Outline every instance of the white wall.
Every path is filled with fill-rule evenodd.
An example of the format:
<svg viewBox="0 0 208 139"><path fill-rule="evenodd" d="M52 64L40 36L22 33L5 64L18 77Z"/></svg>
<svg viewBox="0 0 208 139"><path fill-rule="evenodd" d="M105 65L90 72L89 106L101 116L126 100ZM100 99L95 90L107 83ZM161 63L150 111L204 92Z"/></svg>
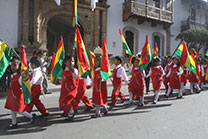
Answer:
<svg viewBox="0 0 208 139"><path fill-rule="evenodd" d="M14 48L17 47L18 31L18 0L0 0L0 39L1 39L7 43L12 47Z"/></svg>
<svg viewBox="0 0 208 139"><path fill-rule="evenodd" d="M138 51L141 51L144 45L146 37L148 34L151 47L153 47L152 44L152 35L154 32L158 32L162 33L165 37L165 39L164 46L166 47L166 33L162 26L160 25L155 26L157 27L151 27L151 24L146 22L142 24L138 24L136 19L129 19L128 21L124 22L122 20L122 15L123 11L122 8L122 4L124 0L108 0L107 3L111 7L108 9L107 22L107 46L109 50L114 56L117 55L122 55L122 50L123 48L119 32L119 27L122 31L122 29L128 26L130 26L136 28L139 33L138 46ZM164 50L166 54L166 49Z"/></svg>

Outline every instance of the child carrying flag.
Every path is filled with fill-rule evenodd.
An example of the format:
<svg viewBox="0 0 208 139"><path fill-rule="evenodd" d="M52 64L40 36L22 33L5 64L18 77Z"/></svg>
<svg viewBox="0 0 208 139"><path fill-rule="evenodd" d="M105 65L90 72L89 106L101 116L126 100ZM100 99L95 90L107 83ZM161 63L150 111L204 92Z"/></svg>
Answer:
<svg viewBox="0 0 208 139"><path fill-rule="evenodd" d="M79 79L78 70L74 68L74 58L70 56L66 56L63 62L62 67L63 68L62 75L61 89L61 93L59 99L59 106L60 110L63 110L64 112L63 116L68 116L69 120L73 120L74 114L75 114L72 107L73 106L73 102L77 92Z"/></svg>
<svg viewBox="0 0 208 139"><path fill-rule="evenodd" d="M129 91L129 100L131 105L133 102L133 95L135 95L139 97L139 106L144 106L144 92L145 80L144 76L145 78L145 71L142 71L139 67L139 59L138 57L134 57L133 61L132 59L133 67L131 69L132 77L131 77L128 89Z"/></svg>
<svg viewBox="0 0 208 139"><path fill-rule="evenodd" d="M165 67L164 72L165 70L165 78L163 83L165 87L166 93L167 94L169 86L169 78L167 77L166 76L169 72L171 68L172 64L172 60L171 56L167 56L167 60L168 62L166 66Z"/></svg>
<svg viewBox="0 0 208 139"><path fill-rule="evenodd" d="M95 115L92 115L92 118L95 118L102 117L100 108L101 106L104 107L104 114L106 115L108 111L107 104L107 81L102 81L102 78L100 72L101 68L100 67L101 64L100 59L99 57L95 57L95 68L93 82L93 90L92 103L95 104L96 108L96 110Z"/></svg>
<svg viewBox="0 0 208 139"><path fill-rule="evenodd" d="M24 100L23 91L22 93L21 86L20 64L20 62L17 58L13 58L11 62L11 70L13 74L10 83L10 87L8 93L7 99L6 101L5 108L11 110L12 123L8 126L11 128L16 128L18 126L16 118L17 114L23 115L31 120L31 123L33 123L35 119L35 114L33 115L24 110L26 106Z"/></svg>
<svg viewBox="0 0 208 139"><path fill-rule="evenodd" d="M113 107L116 103L117 105L117 97L119 97L122 101L123 102L124 102L126 98L125 97L120 91L120 90L122 86L122 79L124 79L125 83L128 84L128 78L126 74L125 69L121 66L122 60L119 56L116 56L114 59L115 69L114 67L113 74L113 87L111 99L112 105Z"/></svg>
<svg viewBox="0 0 208 139"><path fill-rule="evenodd" d="M32 70L31 77L31 93L32 101L26 106L25 110L30 113L31 112L34 105L35 105L39 112L41 112L42 116L41 114L42 117L50 115L49 114L49 113L47 109L45 107L40 100L40 98L39 98L41 94L41 86L43 78L42 72L40 66L41 66L41 62L39 57L32 57L30 60Z"/></svg>
<svg viewBox="0 0 208 139"><path fill-rule="evenodd" d="M147 74L146 78L151 77L153 86L154 98L155 96L153 103L154 104L156 104L159 98L160 89L163 81L163 75L165 75L165 73L161 65L161 59L157 57L154 57L153 59L152 66L150 70L148 76Z"/></svg>
<svg viewBox="0 0 208 139"><path fill-rule="evenodd" d="M185 86L187 82L188 78L188 71L189 71L187 67L183 66L183 74L181 76L181 88L182 94L186 93L184 92L185 90Z"/></svg>
<svg viewBox="0 0 208 139"><path fill-rule="evenodd" d="M169 96L171 91L173 91L173 89L178 89L178 92L177 99L183 98L183 96L181 88L181 76L183 73L182 69L180 65L180 62L178 57L173 57L172 59L172 63L173 63L171 68L168 74L167 73L167 77L171 78L170 79L170 82L168 91L166 95L168 98Z"/></svg>

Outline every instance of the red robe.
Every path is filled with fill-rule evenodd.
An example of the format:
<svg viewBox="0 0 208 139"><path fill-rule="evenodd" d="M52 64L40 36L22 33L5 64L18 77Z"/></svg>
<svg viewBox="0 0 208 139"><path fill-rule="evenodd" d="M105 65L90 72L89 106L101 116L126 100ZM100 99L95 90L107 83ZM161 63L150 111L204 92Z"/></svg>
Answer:
<svg viewBox="0 0 208 139"><path fill-rule="evenodd" d="M164 79L164 83L163 81L166 91L167 91L169 87L168 85L169 81L169 77L167 77ZM166 72L165 70L167 76L167 74L168 74L171 68L172 64L168 64L166 67Z"/></svg>
<svg viewBox="0 0 208 139"><path fill-rule="evenodd" d="M180 82L181 84L181 75L175 75L175 73L179 72L179 67L178 66L174 67L172 65L171 69L170 78L170 88L173 89L180 89L181 87Z"/></svg>
<svg viewBox="0 0 208 139"><path fill-rule="evenodd" d="M100 70L95 70L94 74L93 85L93 90L92 103L99 105L107 105L107 83L106 81L102 82L97 78L101 76L100 74Z"/></svg>
<svg viewBox="0 0 208 139"><path fill-rule="evenodd" d="M188 74L188 70L184 69L183 74L181 76L181 82L186 83L187 83Z"/></svg>
<svg viewBox="0 0 208 139"><path fill-rule="evenodd" d="M19 80L20 76L21 75L14 75L11 80L10 83L10 87L8 93L7 99L6 101L5 108L13 111L19 112L23 112L25 108L24 98L21 88L21 86L18 80Z"/></svg>
<svg viewBox="0 0 208 139"><path fill-rule="evenodd" d="M71 71L63 70L62 73L62 78L61 89L61 93L59 99L59 106L60 110L62 110L65 112L63 113L68 113L72 107L72 102L73 104L74 99L76 96L78 85L79 78L75 79L73 78L72 73Z"/></svg>
<svg viewBox="0 0 208 139"><path fill-rule="evenodd" d="M151 67L151 72L152 72L151 76L153 87L153 91L155 92L156 91L160 92L161 84L162 86L163 76L163 70L161 66L157 67L159 68Z"/></svg>
<svg viewBox="0 0 208 139"><path fill-rule="evenodd" d="M137 70L134 66L132 69L132 75L128 89L129 89L129 92L131 92L138 97L142 97L144 96L144 92L145 80L143 76L142 75L143 71L142 71L138 68Z"/></svg>
<svg viewBox="0 0 208 139"><path fill-rule="evenodd" d="M206 71L208 67L207 65L205 66L204 64L203 68L204 72L204 76L203 77L201 72L201 83L207 83L206 79L205 81Z"/></svg>

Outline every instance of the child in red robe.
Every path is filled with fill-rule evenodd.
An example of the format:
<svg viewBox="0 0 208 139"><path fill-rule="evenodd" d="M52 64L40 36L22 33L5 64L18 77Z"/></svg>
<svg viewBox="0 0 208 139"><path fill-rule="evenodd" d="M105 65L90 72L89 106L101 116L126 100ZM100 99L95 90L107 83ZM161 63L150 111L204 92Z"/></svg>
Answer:
<svg viewBox="0 0 208 139"><path fill-rule="evenodd" d="M183 69L183 74L181 76L181 88L182 94L186 93L184 92L185 90L185 86L187 82L188 78L188 71L189 71L187 67L184 66Z"/></svg>
<svg viewBox="0 0 208 139"><path fill-rule="evenodd" d="M166 76L169 72L171 68L172 64L172 60L171 56L168 56L167 59L168 62L164 70L165 72L165 77L164 75L165 78L163 83L165 87L166 91L166 94L168 92L169 84L169 77L166 77Z"/></svg>
<svg viewBox="0 0 208 139"><path fill-rule="evenodd" d="M18 59L17 58L13 58L11 64L11 70L13 74L10 83L10 87L8 93L7 99L6 101L5 108L11 110L12 122L9 126L11 128L16 128L18 126L17 123L16 117L17 115L18 114L22 115L30 119L31 119L31 123L33 123L35 119L35 115L33 115L24 110L26 106L24 100L23 91L22 93L21 86L21 82L20 67L20 63Z"/></svg>
<svg viewBox="0 0 208 139"><path fill-rule="evenodd" d="M119 97L122 101L123 103L126 99L125 96L122 94L120 90L122 86L122 79L124 79L125 83L128 84L128 78L126 74L125 69L121 66L122 60L119 56L116 56L114 59L115 68L114 68L112 76L113 78L113 87L111 99L112 104L110 105L115 106L113 105L117 104L117 97Z"/></svg>
<svg viewBox="0 0 208 139"><path fill-rule="evenodd" d="M202 65L201 66L201 86L202 90L207 83L206 78L205 80L206 72L208 67L207 63L207 59L205 58L204 57L201 61Z"/></svg>
<svg viewBox="0 0 208 139"><path fill-rule="evenodd" d="M70 120L73 120L75 114L73 110L73 102L76 96L77 92L79 79L78 70L74 68L74 58L70 56L66 56L63 62L62 67L63 69L62 74L61 91L59 99L59 108L64 111L64 115L68 116L69 121Z"/></svg>
<svg viewBox="0 0 208 139"><path fill-rule="evenodd" d="M181 88L181 76L183 73L182 69L180 65L180 62L178 57L173 57L172 62L173 63L171 68L168 74L167 73L167 77L171 78L170 79L169 88L167 93L166 96L169 97L171 91L173 91L173 89L177 89L178 91L177 99L182 98L183 98L183 96Z"/></svg>
<svg viewBox="0 0 208 139"><path fill-rule="evenodd" d="M31 112L34 105L35 105L38 110L42 115L41 115L42 117L50 115L49 114L49 113L47 109L45 107L40 100L41 90L42 79L43 77L42 72L40 67L41 65L41 61L39 57L32 57L30 61L32 70L31 77L31 93L32 101L26 106L25 110L30 113Z"/></svg>
<svg viewBox="0 0 208 139"><path fill-rule="evenodd" d="M103 107L104 107L104 114L106 115L108 111L107 102L107 81L102 81L102 78L100 72L100 58L96 57L95 58L95 68L93 82L93 90L92 103L95 104L96 108L95 116L94 114L92 117L93 118L102 117L100 108Z"/></svg>
<svg viewBox="0 0 208 139"><path fill-rule="evenodd" d="M165 73L161 65L161 59L157 57L154 57L153 59L152 66L147 76L146 77L146 78L151 77L153 86L154 98L153 104L156 104L159 98L159 93L161 92L160 90L163 80L163 75L165 75Z"/></svg>
<svg viewBox="0 0 208 139"><path fill-rule="evenodd" d="M128 88L129 92L129 100L131 105L133 102L133 95L135 95L139 97L139 106L144 106L144 92L145 80L144 76L145 78L145 71L141 71L139 67L139 60L136 56L132 61L133 62L133 66L130 71L131 71L132 75Z"/></svg>
<svg viewBox="0 0 208 139"><path fill-rule="evenodd" d="M194 90L195 87L195 92L198 93L200 93L201 90L199 86L200 81L200 77L196 76L196 74L191 71L189 71L189 75L190 89L190 93L193 94ZM200 69L202 68L198 65L197 64L199 73L201 72Z"/></svg>

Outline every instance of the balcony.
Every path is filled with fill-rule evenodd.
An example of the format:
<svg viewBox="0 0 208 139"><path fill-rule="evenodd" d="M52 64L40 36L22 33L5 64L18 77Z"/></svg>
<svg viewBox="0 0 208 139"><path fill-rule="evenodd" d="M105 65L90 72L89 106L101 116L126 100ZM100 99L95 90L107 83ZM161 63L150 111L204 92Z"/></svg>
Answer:
<svg viewBox="0 0 208 139"><path fill-rule="evenodd" d="M161 8L158 8L154 6L152 6L146 3L136 1L128 0L127 1L123 3L123 21L127 21L130 17L137 17L138 19L138 24L141 24L145 22L146 21L153 21L153 25L155 23L163 23L172 24L173 22L173 12L168 10L165 10ZM155 21L157 22L154 22Z"/></svg>
<svg viewBox="0 0 208 139"><path fill-rule="evenodd" d="M181 32L185 31L189 29L197 28L202 29L207 29L207 24L206 23L202 24L204 23L200 23L194 20L192 20L188 18L188 19L181 22Z"/></svg>

